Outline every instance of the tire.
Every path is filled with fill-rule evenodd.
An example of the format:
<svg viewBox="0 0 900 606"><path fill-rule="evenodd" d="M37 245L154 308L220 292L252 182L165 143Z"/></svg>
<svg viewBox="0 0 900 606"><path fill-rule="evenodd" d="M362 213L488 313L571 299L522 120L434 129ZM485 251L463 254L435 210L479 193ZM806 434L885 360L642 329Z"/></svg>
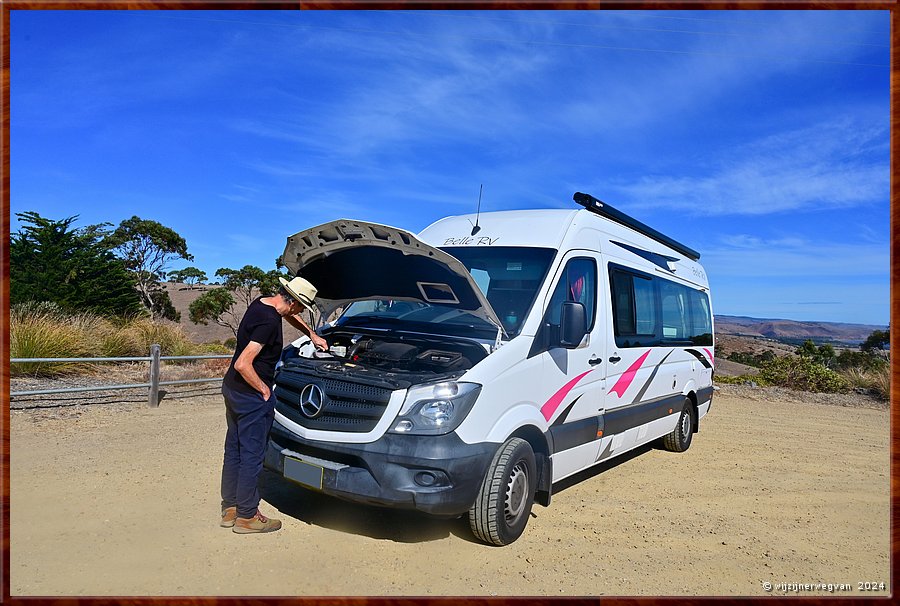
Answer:
<svg viewBox="0 0 900 606"><path fill-rule="evenodd" d="M694 411L692 403L690 399L686 398L677 424L671 433L667 434L663 439L663 447L667 450L674 452L683 452L687 450L691 443L695 426Z"/></svg>
<svg viewBox="0 0 900 606"><path fill-rule="evenodd" d="M528 521L533 504L537 478L534 452L529 443L521 438L510 438L498 450L493 459L474 503L469 510L470 528L475 536L486 543L500 546L510 544L520 537Z"/></svg>

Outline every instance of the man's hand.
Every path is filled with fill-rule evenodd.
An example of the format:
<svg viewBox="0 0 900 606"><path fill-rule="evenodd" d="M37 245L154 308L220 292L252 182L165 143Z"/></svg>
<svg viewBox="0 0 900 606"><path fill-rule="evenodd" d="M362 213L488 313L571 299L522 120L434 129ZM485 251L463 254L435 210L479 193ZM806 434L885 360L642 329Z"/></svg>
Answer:
<svg viewBox="0 0 900 606"><path fill-rule="evenodd" d="M328 350L328 344L326 340L315 332L311 332L309 336L316 349L323 351Z"/></svg>
<svg viewBox="0 0 900 606"><path fill-rule="evenodd" d="M328 344L326 340L320 336L311 328L307 324L299 315L291 315L284 318L293 326L309 337L317 350L328 350Z"/></svg>

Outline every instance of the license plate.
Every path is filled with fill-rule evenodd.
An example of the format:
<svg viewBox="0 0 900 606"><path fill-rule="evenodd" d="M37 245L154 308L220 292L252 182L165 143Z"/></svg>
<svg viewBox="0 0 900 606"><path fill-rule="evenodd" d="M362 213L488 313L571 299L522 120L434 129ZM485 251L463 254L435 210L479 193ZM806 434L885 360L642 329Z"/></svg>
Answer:
<svg viewBox="0 0 900 606"><path fill-rule="evenodd" d="M286 456L284 460L284 467L283 474L285 478L292 480L308 487L314 488L318 490L322 490L324 468L304 461Z"/></svg>

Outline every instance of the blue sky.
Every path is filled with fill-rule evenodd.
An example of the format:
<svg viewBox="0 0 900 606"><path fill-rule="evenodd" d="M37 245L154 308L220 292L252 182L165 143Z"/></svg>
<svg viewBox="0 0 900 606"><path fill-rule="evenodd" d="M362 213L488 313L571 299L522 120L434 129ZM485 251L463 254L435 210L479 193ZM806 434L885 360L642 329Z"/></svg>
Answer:
<svg viewBox="0 0 900 606"><path fill-rule="evenodd" d="M185 237L195 265L212 277L217 268L253 264L271 270L290 233L338 218L369 220L417 232L440 217L474 211L480 184L485 184L481 210L572 208L574 191L590 193L699 251L711 281L716 314L887 325L889 312L889 12L885 11L321 11L11 11L11 232L19 230L14 213L31 210L54 220L80 214L79 226L137 216L162 222Z"/></svg>

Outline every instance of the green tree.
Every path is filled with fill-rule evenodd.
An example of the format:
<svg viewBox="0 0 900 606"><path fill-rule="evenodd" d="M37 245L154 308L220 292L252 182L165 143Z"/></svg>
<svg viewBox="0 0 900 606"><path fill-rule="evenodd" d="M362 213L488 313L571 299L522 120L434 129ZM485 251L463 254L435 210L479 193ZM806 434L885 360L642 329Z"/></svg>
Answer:
<svg viewBox="0 0 900 606"><path fill-rule="evenodd" d="M195 267L190 266L179 270L169 272L168 276L172 281L183 283L188 285L189 289L192 289L195 284L201 284L207 280L207 275L201 270Z"/></svg>
<svg viewBox="0 0 900 606"><path fill-rule="evenodd" d="M90 311L107 316L120 316L138 314L141 309L141 300L135 288L135 278L126 269L122 261L114 256L104 243L108 224L92 225L77 229L72 227L78 215L59 221L46 218L32 211L15 214L22 224L19 231L10 238L10 301L12 305L29 301L50 301L69 311L79 312Z"/></svg>
<svg viewBox="0 0 900 606"><path fill-rule="evenodd" d="M106 244L123 259L126 268L134 274L138 290L145 306L150 310L153 317L171 317L168 312L174 309L167 294L159 285L160 280L165 279L166 269L169 263L178 258L193 261L193 256L188 253L185 240L173 230L153 220L145 220L135 216L123 221L106 239Z"/></svg>
<svg viewBox="0 0 900 606"><path fill-rule="evenodd" d="M808 358L812 358L817 354L817 349L813 341L808 338L795 352L799 356Z"/></svg>
<svg viewBox="0 0 900 606"><path fill-rule="evenodd" d="M807 358L815 363L819 364L828 368L834 368L836 361L836 354L832 345L828 344L824 344L817 347L812 340L807 339L800 348L797 349L795 353L801 357Z"/></svg>
<svg viewBox="0 0 900 606"><path fill-rule="evenodd" d="M860 344L860 349L865 352L883 351L889 346L890 340L889 328L886 330L876 330L872 332L862 344Z"/></svg>
<svg viewBox="0 0 900 606"><path fill-rule="evenodd" d="M203 293L189 305L189 317L193 323L206 325L211 321L218 325L230 328L236 337L241 317L236 310L236 302L232 293L225 288L216 288Z"/></svg>
<svg viewBox="0 0 900 606"><path fill-rule="evenodd" d="M204 293L189 306L190 321L199 324L206 324L210 322L230 328L235 335L244 311L257 296L269 296L277 292L281 285L278 278L288 276L277 270L265 271L258 267L249 264L239 269L221 268L216 271L215 276L221 279L222 286Z"/></svg>
<svg viewBox="0 0 900 606"><path fill-rule="evenodd" d="M177 322L181 322L181 314L176 310L169 294L162 285L158 284L151 285L150 296L152 304L152 309L156 310L158 318L165 318Z"/></svg>
<svg viewBox="0 0 900 606"><path fill-rule="evenodd" d="M856 368L868 371L877 371L887 367L889 361L874 351L861 351L843 350L837 355L835 364L836 368L844 370Z"/></svg>
<svg viewBox="0 0 900 606"><path fill-rule="evenodd" d="M278 278L288 276L277 270L273 270L266 272L256 266L246 265L240 269L221 268L216 271L215 276L221 278L223 287L234 293L236 298L248 306L258 295L269 296L277 292L281 285Z"/></svg>

